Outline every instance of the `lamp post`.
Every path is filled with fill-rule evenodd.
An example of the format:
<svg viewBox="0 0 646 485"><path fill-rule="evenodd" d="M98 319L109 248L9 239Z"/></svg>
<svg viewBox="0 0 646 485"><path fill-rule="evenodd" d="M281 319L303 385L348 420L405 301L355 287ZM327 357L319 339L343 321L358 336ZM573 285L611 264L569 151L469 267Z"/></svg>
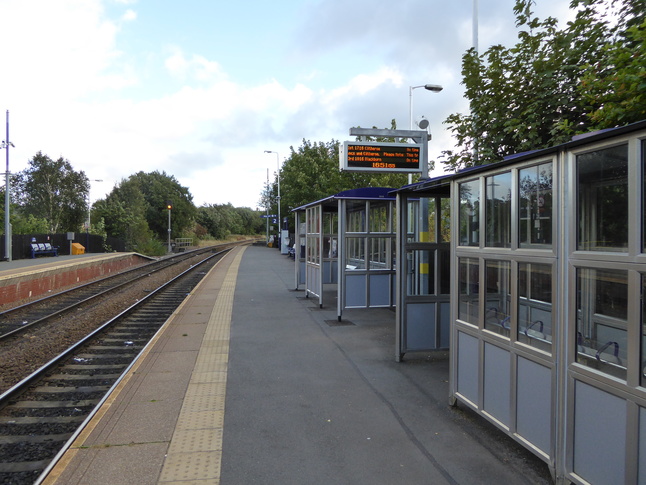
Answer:
<svg viewBox="0 0 646 485"><path fill-rule="evenodd" d="M418 260L420 278L419 282L419 288L420 294L427 294L429 289L429 256L425 251L421 251ZM429 241L428 213L429 211L428 198L420 198L419 217L419 241ZM413 86L409 86L409 129L413 131L413 90L419 88L423 88L429 91L439 93L444 88L440 85L428 84L423 85ZM423 169L422 177L428 177L428 158ZM412 174L408 174L408 183L412 184Z"/></svg>
<svg viewBox="0 0 646 485"><path fill-rule="evenodd" d="M429 91L437 93L441 92L444 88L442 86L433 84L424 84L426 85L409 86L409 129L413 130L413 89L423 88ZM408 174L408 183L411 184L412 182L412 174ZM426 173L421 175L428 177L428 169L426 169Z"/></svg>
<svg viewBox="0 0 646 485"><path fill-rule="evenodd" d="M283 253L283 247L282 226L281 211L280 204L281 200L280 189L280 167L279 156L278 152L273 151L269 150L265 150L264 153L273 153L276 155L277 163L277 187L278 193L277 197L278 213L278 224L280 244L279 247L282 255Z"/></svg>
<svg viewBox="0 0 646 485"><path fill-rule="evenodd" d="M171 243L171 217L172 203L169 199L166 202L166 207L168 211L168 232L167 251L169 254L172 252Z"/></svg>
<svg viewBox="0 0 646 485"><path fill-rule="evenodd" d="M6 140L2 141L1 148L6 149L6 161L5 184L5 260L10 262L12 259L12 243L10 217L10 183L9 160L9 147L15 147L9 140L9 112L7 109L6 114Z"/></svg>
<svg viewBox="0 0 646 485"><path fill-rule="evenodd" d="M102 182L102 179L90 179L88 187L88 211L86 227L86 249L89 253L89 243L90 245L89 236L89 231L91 223L91 198L90 194L91 190L91 182Z"/></svg>

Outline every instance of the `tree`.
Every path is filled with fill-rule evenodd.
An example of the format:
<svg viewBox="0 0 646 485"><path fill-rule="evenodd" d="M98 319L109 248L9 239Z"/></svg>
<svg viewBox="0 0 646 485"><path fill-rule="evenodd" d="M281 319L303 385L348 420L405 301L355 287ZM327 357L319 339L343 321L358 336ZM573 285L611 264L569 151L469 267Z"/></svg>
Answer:
<svg viewBox="0 0 646 485"><path fill-rule="evenodd" d="M16 198L20 207L20 212L26 217L32 216L36 219L44 219L47 223L49 233L78 231L85 220L88 208L87 199L89 188L89 180L83 171L78 172L74 171L69 161L62 158L55 160L39 152L29 162L29 167L16 175Z"/></svg>
<svg viewBox="0 0 646 485"><path fill-rule="evenodd" d="M606 126L600 124L600 113L611 111L606 105L616 93L609 81L620 77L613 71L625 65L625 74L620 81L621 110L632 110L629 115L624 111L624 117L606 116L606 124L614 125L642 118L645 112L634 109L631 88L643 93L643 57L645 53L643 39L644 0L620 0L609 2L602 0L573 0L570 7L578 12L575 20L562 30L557 29L557 20L551 17L541 21L532 15L532 0L517 0L514 9L519 41L512 49L495 44L480 56L472 49L463 56L462 72L466 98L470 100L470 114L451 114L446 121L455 137L458 148L442 152L443 162L449 170L498 161L510 154L556 145L569 140L573 134L585 132ZM642 93L639 103L644 104Z"/></svg>
<svg viewBox="0 0 646 485"><path fill-rule="evenodd" d="M232 234L249 235L254 235L259 234L264 231L264 221L259 217L260 213L248 208L236 208L229 204L212 204L202 206L197 209L197 214L196 218L198 226L203 226L213 238L223 240Z"/></svg>
<svg viewBox="0 0 646 485"><path fill-rule="evenodd" d="M290 156L281 167L280 175L281 187L281 213L286 215L294 208L346 190L365 187L391 187L396 188L405 184L407 180L407 175L396 173L359 172L343 171L339 170L339 142L335 140L326 143L320 142L314 143L303 139L303 143L296 151L292 146ZM277 183L273 182L263 193L259 205L265 207L269 206L271 212L276 214L277 188ZM392 129L396 129L393 119ZM380 139L376 141L392 141Z"/></svg>
<svg viewBox="0 0 646 485"><path fill-rule="evenodd" d="M140 189L147 204L145 214L148 225L155 235L162 240L166 239L168 232L168 215L166 207L166 201L170 200L172 204L172 232L177 238L192 229L195 221L196 209L192 201L193 198L188 188L181 186L174 176L161 172L156 171L149 173L139 172L129 178L139 180Z"/></svg>
<svg viewBox="0 0 646 485"><path fill-rule="evenodd" d="M149 245L154 236L148 225L145 216L148 206L141 189L141 182L131 177L127 180L122 180L105 199L99 200L94 204L93 217L95 223L103 226L107 235L125 240L127 250L143 252Z"/></svg>

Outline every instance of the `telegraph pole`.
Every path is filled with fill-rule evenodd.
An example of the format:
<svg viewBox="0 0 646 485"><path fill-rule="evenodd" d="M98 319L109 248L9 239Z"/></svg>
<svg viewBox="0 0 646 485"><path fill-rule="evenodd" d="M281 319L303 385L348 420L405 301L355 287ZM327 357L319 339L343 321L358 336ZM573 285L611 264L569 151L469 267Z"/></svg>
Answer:
<svg viewBox="0 0 646 485"><path fill-rule="evenodd" d="M10 219L10 183L9 160L9 147L14 145L10 142L9 135L9 109L6 112L6 139L2 142L2 146L6 151L6 161L5 184L5 261L12 261L12 239Z"/></svg>

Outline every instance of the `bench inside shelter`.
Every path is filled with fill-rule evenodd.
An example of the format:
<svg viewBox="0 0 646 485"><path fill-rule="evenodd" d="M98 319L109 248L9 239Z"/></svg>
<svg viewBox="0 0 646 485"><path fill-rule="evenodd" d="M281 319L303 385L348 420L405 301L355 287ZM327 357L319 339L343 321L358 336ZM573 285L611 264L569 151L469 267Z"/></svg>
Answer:
<svg viewBox="0 0 646 485"><path fill-rule="evenodd" d="M41 255L47 255L58 256L58 248L53 246L49 243L31 243L31 259L35 258Z"/></svg>

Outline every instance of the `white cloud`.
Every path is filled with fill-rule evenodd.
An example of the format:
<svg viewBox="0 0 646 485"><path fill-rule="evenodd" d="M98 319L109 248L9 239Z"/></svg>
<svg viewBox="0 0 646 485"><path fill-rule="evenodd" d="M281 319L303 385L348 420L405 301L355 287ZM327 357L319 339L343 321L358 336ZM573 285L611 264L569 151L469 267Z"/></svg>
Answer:
<svg viewBox="0 0 646 485"><path fill-rule="evenodd" d="M122 20L128 22L133 21L137 19L137 14L134 10L130 9L129 9L123 14L122 19Z"/></svg>

